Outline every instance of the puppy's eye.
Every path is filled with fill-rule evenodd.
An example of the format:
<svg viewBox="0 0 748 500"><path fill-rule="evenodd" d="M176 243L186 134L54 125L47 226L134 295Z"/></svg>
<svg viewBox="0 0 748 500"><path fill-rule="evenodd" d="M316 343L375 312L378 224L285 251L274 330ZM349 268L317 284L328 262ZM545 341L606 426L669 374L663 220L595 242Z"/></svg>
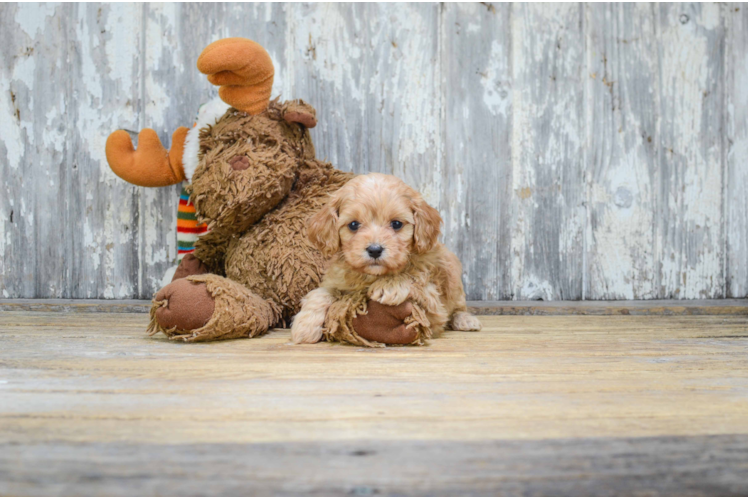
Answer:
<svg viewBox="0 0 748 500"><path fill-rule="evenodd" d="M352 231L354 231L354 232L358 230L360 226L360 223L357 221L353 221L348 224L348 228Z"/></svg>
<svg viewBox="0 0 748 500"><path fill-rule="evenodd" d="M392 228L396 231L401 229L403 227L403 223L402 222L397 220L393 220L390 224Z"/></svg>

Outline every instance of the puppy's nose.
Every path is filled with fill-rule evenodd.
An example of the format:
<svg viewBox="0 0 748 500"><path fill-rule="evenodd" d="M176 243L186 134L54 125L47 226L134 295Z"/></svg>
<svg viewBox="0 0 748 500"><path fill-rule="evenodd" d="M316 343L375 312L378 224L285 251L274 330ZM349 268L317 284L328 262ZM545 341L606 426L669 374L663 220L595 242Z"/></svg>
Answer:
<svg viewBox="0 0 748 500"><path fill-rule="evenodd" d="M370 257L375 259L380 257L384 250L382 246L378 244L371 244L373 245L369 245L366 249L367 252Z"/></svg>

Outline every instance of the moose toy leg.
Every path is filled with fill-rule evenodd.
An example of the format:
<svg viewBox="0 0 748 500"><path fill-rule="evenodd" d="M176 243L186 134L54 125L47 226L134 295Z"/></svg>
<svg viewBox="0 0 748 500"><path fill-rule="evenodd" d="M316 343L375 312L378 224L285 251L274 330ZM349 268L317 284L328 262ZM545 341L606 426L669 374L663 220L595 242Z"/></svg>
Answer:
<svg viewBox="0 0 748 500"><path fill-rule="evenodd" d="M179 339L190 342L252 337L266 333L280 318L280 308L271 301L264 299L238 283L223 277L211 274L200 274L173 281L157 293L151 311L150 334L162 332L172 339Z"/></svg>

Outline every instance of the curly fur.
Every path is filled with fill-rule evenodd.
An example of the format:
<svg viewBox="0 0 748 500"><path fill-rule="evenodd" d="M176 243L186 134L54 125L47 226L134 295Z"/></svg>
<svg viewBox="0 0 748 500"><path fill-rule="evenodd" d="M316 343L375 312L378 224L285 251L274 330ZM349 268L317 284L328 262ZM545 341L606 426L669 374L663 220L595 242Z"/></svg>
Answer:
<svg viewBox="0 0 748 500"><path fill-rule="evenodd" d="M276 98L262 114L252 115L230 108L216 123L201 130L198 162L189 190L199 220L208 224L211 233L197 240L195 254L212 273L188 278L205 282L217 305L210 322L198 330L185 332L165 331L154 320L151 324L152 331L161 331L173 338L195 341L248 337L264 333L270 328L286 325L299 310L301 299L318 286L328 265L328 259L317 250L307 238L307 217L324 206L332 194L352 178L353 174L342 172L315 158L315 151L307 128L298 123L310 123L314 117L314 109L303 101L279 102ZM247 169L236 169L232 166L238 156Z"/></svg>
<svg viewBox="0 0 748 500"><path fill-rule="evenodd" d="M378 345L357 336L351 326L352 319L364 312L368 298L386 305L398 305L410 299L415 311L407 321L418 333L413 343L419 345L432 336L441 332L449 320L453 328L463 330L480 330L479 320L467 312L464 291L461 279L462 269L458 258L438 241L441 219L438 212L424 201L420 194L395 177L381 174L371 174L354 178L332 196L327 204L309 220L309 239L323 252L333 259L319 289L309 294L292 329L292 338L297 343L318 341L323 321L327 338L368 346ZM372 244L382 247L381 256L373 257L367 250ZM326 315L310 309L325 307Z"/></svg>

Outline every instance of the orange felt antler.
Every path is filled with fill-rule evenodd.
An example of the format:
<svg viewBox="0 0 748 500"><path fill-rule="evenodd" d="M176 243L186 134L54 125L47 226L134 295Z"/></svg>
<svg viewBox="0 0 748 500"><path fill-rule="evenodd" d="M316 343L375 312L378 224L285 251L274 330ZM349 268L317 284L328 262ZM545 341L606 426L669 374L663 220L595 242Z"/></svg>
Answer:
<svg viewBox="0 0 748 500"><path fill-rule="evenodd" d="M219 95L224 102L240 110L250 114L259 114L268 108L274 76L274 69L271 58L265 49L257 43L245 38L226 38L212 43L206 47L198 58L197 65L199 71L208 75L208 79L212 84L220 86Z"/></svg>
<svg viewBox="0 0 748 500"><path fill-rule="evenodd" d="M186 136L189 130L185 127L180 127L173 133L171 150L167 151L161 143L155 131L151 129L143 129L138 136L138 150L134 149L132 142L128 133L123 130L117 130L108 137L106 145L106 156L109 164L114 173L126 181L133 184L146 187L160 187L172 185L183 181L185 177L182 161Z"/></svg>

